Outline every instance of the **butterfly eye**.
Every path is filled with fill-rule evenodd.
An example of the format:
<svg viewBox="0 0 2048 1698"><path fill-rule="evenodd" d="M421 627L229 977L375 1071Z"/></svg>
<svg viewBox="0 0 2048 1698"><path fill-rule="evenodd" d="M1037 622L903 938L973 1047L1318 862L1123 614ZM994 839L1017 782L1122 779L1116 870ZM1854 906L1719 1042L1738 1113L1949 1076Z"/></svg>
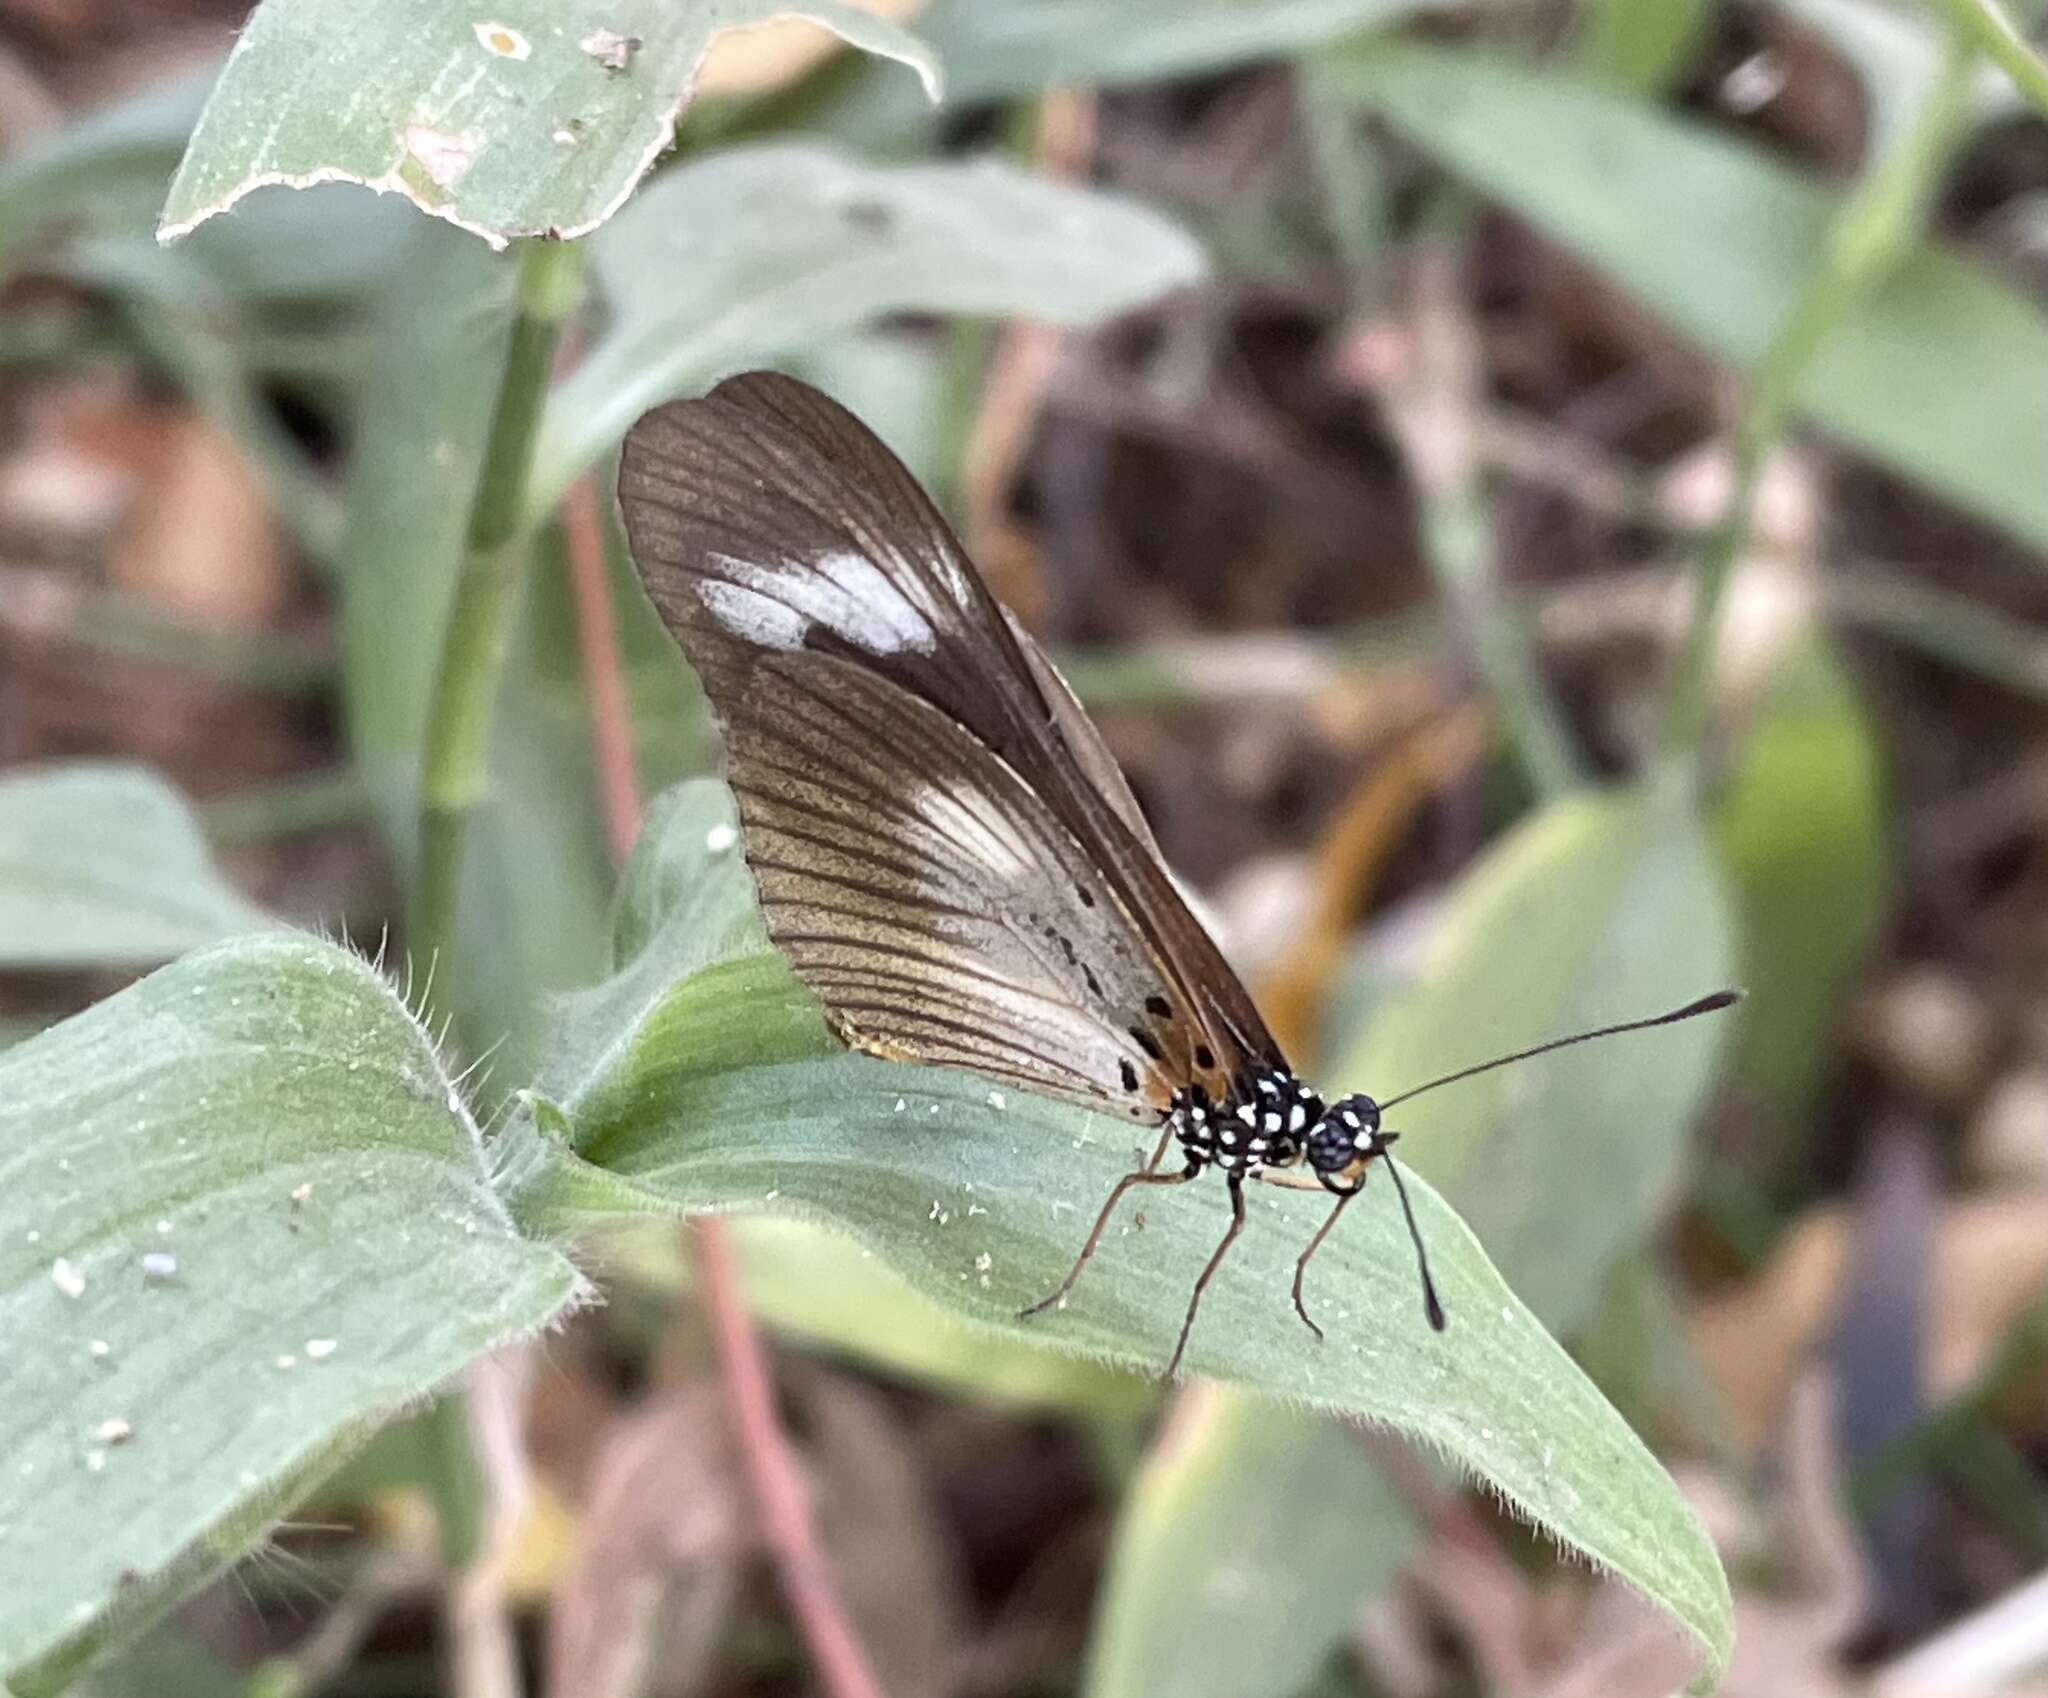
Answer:
<svg viewBox="0 0 2048 1698"><path fill-rule="evenodd" d="M1381 1117L1379 1106L1371 1097L1362 1094L1348 1097L1332 1105L1306 1136L1305 1149L1306 1159L1319 1176L1334 1176L1362 1166L1381 1151L1387 1141L1380 1133Z"/></svg>

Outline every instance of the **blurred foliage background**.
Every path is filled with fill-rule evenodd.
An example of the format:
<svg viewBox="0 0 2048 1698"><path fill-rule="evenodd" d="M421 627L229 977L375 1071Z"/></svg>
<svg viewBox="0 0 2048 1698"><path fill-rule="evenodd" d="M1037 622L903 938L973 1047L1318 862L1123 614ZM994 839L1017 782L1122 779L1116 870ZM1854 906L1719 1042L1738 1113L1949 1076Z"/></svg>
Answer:
<svg viewBox="0 0 2048 1698"><path fill-rule="evenodd" d="M1383 0L944 0L899 18L943 67L946 94L812 31L728 37L655 176L588 240L587 293L570 302L518 532L532 539L452 936L453 1025L487 1112L540 1072L554 998L607 972L616 864L640 802L715 761L702 706L633 585L607 492L616 436L650 402L769 360L830 388L905 455L1102 724L1162 842L1312 1077L1378 1091L1569 1025L1647 1012L1733 976L1752 993L1725 1041L1624 1050L1416 1107L1403 1147L1676 1476L1720 1547L1736 1596L1731 1693L2038 1691L2048 1653L2048 434L2048 77L1990 5L1835 0L1443 6ZM278 916L404 954L419 928L418 774L443 632L521 273L470 233L354 187L264 188L167 246L156 221L230 199L185 147L245 8L212 0L6 0L0 40L0 1040L24 1039L178 954ZM976 1328L816 1226L762 1216L732 1233L838 1589L888 1693L1252 1698L1666 1691L1688 1667L1668 1628L1391 1438L1206 1383L1165 1395L1139 1374ZM675 1227L638 1224L601 1242L603 1305L489 1366L469 1394L512 1506L486 1574L447 1533L468 1456L433 1409L384 1428L243 1562L81 1678L96 1693L752 1694L818 1690L734 1459L695 1267ZM360 40L305 69L344 91L408 10L362 0ZM617 77L652 77L663 37L599 43ZM467 1657L466 1610L507 1623L506 1667ZM546 194L514 172L502 189L508 235Z"/></svg>

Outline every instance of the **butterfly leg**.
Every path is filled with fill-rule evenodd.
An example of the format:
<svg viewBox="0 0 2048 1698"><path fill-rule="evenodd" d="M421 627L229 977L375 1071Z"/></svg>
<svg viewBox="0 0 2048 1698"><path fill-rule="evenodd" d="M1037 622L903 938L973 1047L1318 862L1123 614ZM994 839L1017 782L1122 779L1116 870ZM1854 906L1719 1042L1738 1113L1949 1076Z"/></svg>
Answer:
<svg viewBox="0 0 2048 1698"><path fill-rule="evenodd" d="M1104 1204L1075 1262L1057 1289L1046 1298L1020 1311L1018 1319L1029 1318L1057 1305L1068 1295L1096 1250L1118 1205L1128 1191L1140 1186L1180 1184L1196 1176L1200 1169L1193 1165L1179 1173L1161 1174L1158 1169L1175 1134L1175 1127L1169 1121L1149 1161L1145 1165L1120 1179Z"/></svg>
<svg viewBox="0 0 2048 1698"><path fill-rule="evenodd" d="M1307 1314L1303 1294L1303 1284L1306 1265L1335 1226L1344 1209L1363 1187L1362 1182L1354 1188L1340 1193L1337 1205L1312 1238L1296 1265L1292 1287L1292 1300L1298 1315L1320 1344L1325 1339L1324 1330ZM1255 1176L1262 1182L1290 1189L1325 1192L1330 1188L1320 1179L1310 1174L1287 1168L1256 1169Z"/></svg>
<svg viewBox="0 0 2048 1698"><path fill-rule="evenodd" d="M1161 1375L1162 1381L1171 1381L1179 1368L1203 1294L1224 1257L1245 1226L1246 1212L1242 1175L1232 1173L1228 1180L1232 1209L1231 1224L1196 1281L1172 1357Z"/></svg>
<svg viewBox="0 0 2048 1698"><path fill-rule="evenodd" d="M1303 1290L1306 1267L1334 1228L1345 1209L1363 1189L1362 1183L1358 1188L1341 1194L1331 1212L1314 1234L1296 1263L1292 1285L1292 1300L1298 1315L1320 1343L1324 1338L1323 1329L1315 1323L1306 1310Z"/></svg>

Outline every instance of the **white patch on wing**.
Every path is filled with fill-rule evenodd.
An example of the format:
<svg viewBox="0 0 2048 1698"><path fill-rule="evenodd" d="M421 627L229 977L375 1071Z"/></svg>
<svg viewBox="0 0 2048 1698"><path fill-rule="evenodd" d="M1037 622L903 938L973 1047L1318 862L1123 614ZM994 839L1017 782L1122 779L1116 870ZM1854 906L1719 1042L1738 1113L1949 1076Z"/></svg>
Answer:
<svg viewBox="0 0 2048 1698"><path fill-rule="evenodd" d="M799 647L814 624L866 652L884 656L908 649L929 653L937 641L929 621L874 562L856 551L841 549L793 568L778 569L726 554L712 553L708 560L721 576L699 579L699 591L710 612L735 635L765 647L787 650Z"/></svg>
<svg viewBox="0 0 2048 1698"><path fill-rule="evenodd" d="M705 578L698 581L698 591L707 609L733 635L764 648L791 650L800 647L809 622L804 615L771 596L751 588L719 579Z"/></svg>
<svg viewBox="0 0 2048 1698"><path fill-rule="evenodd" d="M1009 822L984 799L931 785L919 785L911 801L916 815L996 878L1007 882L1024 876L1030 868L1030 850Z"/></svg>

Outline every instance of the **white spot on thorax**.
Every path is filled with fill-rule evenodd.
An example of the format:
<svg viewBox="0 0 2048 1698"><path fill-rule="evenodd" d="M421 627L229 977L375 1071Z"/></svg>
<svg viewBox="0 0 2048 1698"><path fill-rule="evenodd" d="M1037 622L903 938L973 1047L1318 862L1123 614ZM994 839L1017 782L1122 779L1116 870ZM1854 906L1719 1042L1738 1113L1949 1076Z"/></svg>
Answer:
<svg viewBox="0 0 2048 1698"><path fill-rule="evenodd" d="M68 1259L60 1257L53 1262L50 1272L50 1278L60 1293L69 1298L77 1298L83 1295L86 1285L84 1276Z"/></svg>
<svg viewBox="0 0 2048 1698"><path fill-rule="evenodd" d="M706 834L705 847L707 851L715 854L724 852L732 847L736 840L736 830L729 824L721 822L712 826Z"/></svg>
<svg viewBox="0 0 2048 1698"><path fill-rule="evenodd" d="M706 557L719 576L699 580L699 592L710 613L733 634L764 647L785 650L799 648L814 625L865 651L883 656L908 650L930 653L937 641L928 620L873 561L854 551L842 550L779 568L715 552Z"/></svg>

